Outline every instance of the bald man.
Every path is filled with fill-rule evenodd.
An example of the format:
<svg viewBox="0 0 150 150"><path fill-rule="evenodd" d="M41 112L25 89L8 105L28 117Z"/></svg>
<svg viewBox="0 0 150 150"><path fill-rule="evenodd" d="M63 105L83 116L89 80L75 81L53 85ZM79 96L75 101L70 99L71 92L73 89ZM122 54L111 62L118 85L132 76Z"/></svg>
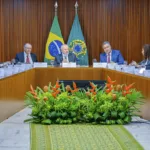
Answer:
<svg viewBox="0 0 150 150"><path fill-rule="evenodd" d="M73 53L69 52L69 48L67 44L63 44L61 47L61 54L59 54L56 56L55 57L55 65L59 65L63 62L76 62L77 60L76 55Z"/></svg>
<svg viewBox="0 0 150 150"><path fill-rule="evenodd" d="M32 45L28 43L27 42L24 46L24 52L17 53L15 59L17 64L17 62L20 62L30 64L34 63L32 62L37 62L37 58L35 54L31 53L32 49Z"/></svg>

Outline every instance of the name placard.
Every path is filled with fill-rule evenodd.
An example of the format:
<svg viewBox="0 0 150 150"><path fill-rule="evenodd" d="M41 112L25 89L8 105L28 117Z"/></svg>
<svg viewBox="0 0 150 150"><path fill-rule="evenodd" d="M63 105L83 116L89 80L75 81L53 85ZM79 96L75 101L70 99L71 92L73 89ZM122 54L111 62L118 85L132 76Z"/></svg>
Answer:
<svg viewBox="0 0 150 150"><path fill-rule="evenodd" d="M149 77L150 79L150 70L145 70L144 72L144 76L147 77Z"/></svg>
<svg viewBox="0 0 150 150"><path fill-rule="evenodd" d="M68 62L70 63L62 63L62 67L67 68L75 68L76 67L76 63L72 62Z"/></svg>
<svg viewBox="0 0 150 150"><path fill-rule="evenodd" d="M115 66L118 64L114 63L108 63L108 68L111 69L115 69Z"/></svg>
<svg viewBox="0 0 150 150"><path fill-rule="evenodd" d="M0 68L0 79L4 77L4 69L2 68Z"/></svg>
<svg viewBox="0 0 150 150"><path fill-rule="evenodd" d="M35 62L33 65L34 68L46 68L47 67L47 63L45 62Z"/></svg>
<svg viewBox="0 0 150 150"><path fill-rule="evenodd" d="M138 69L134 69L134 74L137 75L143 76L143 74L145 70L145 68L142 68Z"/></svg>
<svg viewBox="0 0 150 150"><path fill-rule="evenodd" d="M123 69L123 72L129 73L133 74L135 69L135 66L125 66L121 69Z"/></svg>
<svg viewBox="0 0 150 150"><path fill-rule="evenodd" d="M107 63L103 63L95 62L93 64L93 68L106 68L107 67Z"/></svg>

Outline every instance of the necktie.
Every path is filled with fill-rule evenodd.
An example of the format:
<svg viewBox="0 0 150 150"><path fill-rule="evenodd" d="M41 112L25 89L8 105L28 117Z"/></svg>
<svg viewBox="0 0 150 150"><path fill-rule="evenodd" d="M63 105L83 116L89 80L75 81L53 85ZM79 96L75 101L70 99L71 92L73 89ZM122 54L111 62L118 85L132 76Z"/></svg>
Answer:
<svg viewBox="0 0 150 150"><path fill-rule="evenodd" d="M26 63L30 63L29 56L27 55L26 59Z"/></svg>
<svg viewBox="0 0 150 150"><path fill-rule="evenodd" d="M107 63L110 63L110 53L108 53L107 58Z"/></svg>

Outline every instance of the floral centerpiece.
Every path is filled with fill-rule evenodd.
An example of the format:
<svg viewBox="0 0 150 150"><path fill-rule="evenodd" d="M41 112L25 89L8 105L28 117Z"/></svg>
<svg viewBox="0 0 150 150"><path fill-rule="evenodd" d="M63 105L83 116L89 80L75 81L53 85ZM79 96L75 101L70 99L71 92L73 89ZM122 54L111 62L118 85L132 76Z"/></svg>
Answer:
<svg viewBox="0 0 150 150"><path fill-rule="evenodd" d="M131 122L131 117L135 115L139 112L139 106L143 103L142 98L143 98L142 93L133 88L134 84L126 85L115 85L115 81L112 81L108 75L107 82L104 88L98 88L94 83L90 82L90 86L87 90L78 88L75 82L73 82L73 86L72 88L68 85L65 87L63 83L59 84L59 81L56 81L56 83L53 87L50 82L49 85L42 88L38 87L34 90L31 84L30 87L31 90L27 92L25 98L25 102L27 106L31 107L32 111L30 119L25 120L25 122L30 122L42 124L61 124L82 123L105 124L126 124Z"/></svg>

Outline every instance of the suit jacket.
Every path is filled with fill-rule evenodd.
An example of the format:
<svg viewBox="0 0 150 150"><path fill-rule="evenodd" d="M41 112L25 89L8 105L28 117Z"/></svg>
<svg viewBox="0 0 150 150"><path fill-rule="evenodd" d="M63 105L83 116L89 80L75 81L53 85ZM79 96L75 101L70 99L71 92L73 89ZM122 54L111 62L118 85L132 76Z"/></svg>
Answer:
<svg viewBox="0 0 150 150"><path fill-rule="evenodd" d="M124 59L120 51L118 50L112 50L111 53L111 61L112 61L119 64L124 64ZM101 55L100 53L100 62L107 62L107 56L105 52L104 51Z"/></svg>
<svg viewBox="0 0 150 150"><path fill-rule="evenodd" d="M61 62L62 64L63 58L62 54L60 54L55 56L55 61L54 65L60 65ZM69 62L76 62L77 60L76 55L74 53L70 53L69 52L68 57Z"/></svg>
<svg viewBox="0 0 150 150"><path fill-rule="evenodd" d="M19 62L23 62L24 64L24 52L19 52L21 53L17 53L15 59L17 64L18 61ZM37 62L37 56L35 54L31 53L30 54L33 62Z"/></svg>
<svg viewBox="0 0 150 150"><path fill-rule="evenodd" d="M145 64L147 60L144 60L140 62L139 65L148 66L147 65L150 66L150 61L149 59L146 65L145 65Z"/></svg>

